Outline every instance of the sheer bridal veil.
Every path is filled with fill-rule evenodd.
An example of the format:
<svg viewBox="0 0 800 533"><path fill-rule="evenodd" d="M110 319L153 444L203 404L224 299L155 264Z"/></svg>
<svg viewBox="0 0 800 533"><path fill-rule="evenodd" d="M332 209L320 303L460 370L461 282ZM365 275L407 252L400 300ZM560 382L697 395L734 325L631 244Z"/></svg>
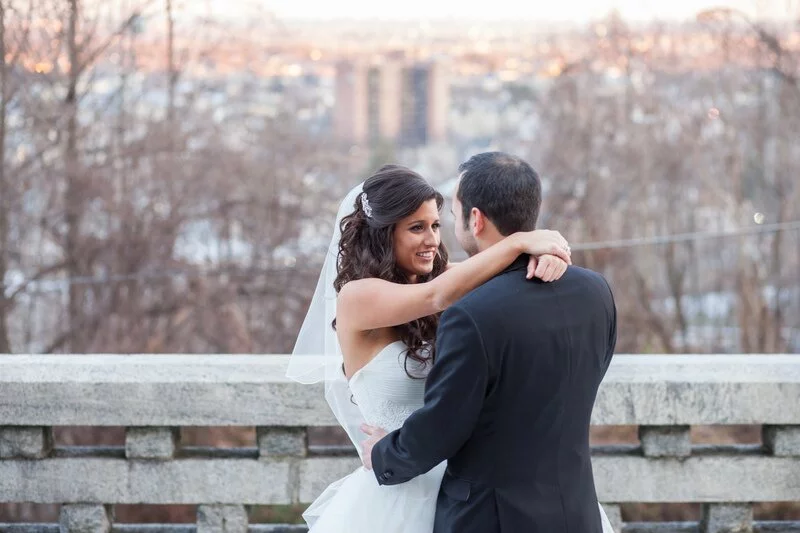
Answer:
<svg viewBox="0 0 800 533"><path fill-rule="evenodd" d="M359 408L354 402L342 368L343 358L336 334L331 325L336 315L336 302L337 294L333 285L337 272L339 244L341 233L340 225L343 218L354 211L356 200L363 190L363 182L354 187L341 202L336 219L333 233L310 306L301 328L291 356L286 374L288 378L304 384L324 383L324 394L327 402L340 425L344 428L360 456L361 452L360 442L367 437L359 429L364 420Z"/></svg>

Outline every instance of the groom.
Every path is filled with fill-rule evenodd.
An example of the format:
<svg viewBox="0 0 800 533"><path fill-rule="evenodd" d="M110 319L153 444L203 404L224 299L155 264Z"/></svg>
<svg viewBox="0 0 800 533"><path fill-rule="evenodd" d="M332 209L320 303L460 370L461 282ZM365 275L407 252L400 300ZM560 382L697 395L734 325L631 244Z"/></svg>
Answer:
<svg viewBox="0 0 800 533"><path fill-rule="evenodd" d="M442 315L436 340L436 360L427 380L424 406L408 418L402 428L387 435L381 428L362 426L370 436L364 444L364 460L382 486L400 484L426 472L444 460L449 461L438 498L434 533L538 532L543 533L601 533L602 529L592 471L589 441L590 417L599 385L612 359L616 336L616 313L612 293L602 275L572 265L558 282L548 283L526 279L527 258L522 256L509 268L453 305ZM470 256L513 233L535 229L541 200L541 184L535 171L525 161L505 153L477 154L460 166L460 183L453 202L457 239Z"/></svg>

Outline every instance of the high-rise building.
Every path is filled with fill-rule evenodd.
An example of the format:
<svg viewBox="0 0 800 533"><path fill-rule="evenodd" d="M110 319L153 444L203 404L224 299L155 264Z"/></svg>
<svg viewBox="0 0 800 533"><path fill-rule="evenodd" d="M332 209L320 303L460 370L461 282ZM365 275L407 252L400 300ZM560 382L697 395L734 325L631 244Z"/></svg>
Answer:
<svg viewBox="0 0 800 533"><path fill-rule="evenodd" d="M344 61L337 64L335 89L334 130L338 139L355 144L374 143L383 140L398 142L404 145L416 146L446 139L447 114L449 103L449 90L443 65L434 62L409 64L397 58L368 64L356 61Z"/></svg>
<svg viewBox="0 0 800 533"><path fill-rule="evenodd" d="M375 142L382 139L395 140L400 133L402 116L400 104L402 85L402 64L397 62L387 62L371 66L368 71L368 120L370 124L368 140Z"/></svg>
<svg viewBox="0 0 800 533"><path fill-rule="evenodd" d="M367 98L366 67L360 63L349 61L342 61L336 65L334 121L334 133L337 138L350 143L362 143L367 137L367 117L368 109L366 104Z"/></svg>
<svg viewBox="0 0 800 533"><path fill-rule="evenodd" d="M394 140L398 138L401 128L400 92L402 87L402 64L395 62L388 62L368 64L356 61L343 61L337 64L335 91L334 130L337 138L352 143L376 142L382 139Z"/></svg>
<svg viewBox="0 0 800 533"><path fill-rule="evenodd" d="M402 99L402 110L403 122L401 142L405 145L417 146L445 140L447 132L447 116L449 105L449 86L444 66L440 63L432 62L414 64L407 67L404 73Z"/></svg>

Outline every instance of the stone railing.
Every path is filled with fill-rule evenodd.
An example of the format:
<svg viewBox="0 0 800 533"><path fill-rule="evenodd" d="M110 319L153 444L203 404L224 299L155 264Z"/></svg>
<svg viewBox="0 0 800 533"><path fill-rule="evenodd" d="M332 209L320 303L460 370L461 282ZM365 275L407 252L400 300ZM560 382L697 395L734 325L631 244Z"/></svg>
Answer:
<svg viewBox="0 0 800 533"><path fill-rule="evenodd" d="M359 467L356 456L308 446L308 427L335 425L318 386L302 386L284 378L286 356L0 356L0 502L61 503L60 524L0 524L0 531L74 532L155 531L241 532L248 531L304 531L300 526L248 525L247 506L311 502L329 483ZM639 426L640 445L605 446L593 449L597 493L618 531L633 532L642 530L719 532L728 531L800 531L798 523L753 521L753 503L800 501L800 355L707 356L617 356L600 390L592 424ZM114 504L196 504L197 526L114 525ZM258 446L248 449L201 449L181 446L178 437L180 426L255 426ZM702 503L702 522L652 525L621 522L620 503ZM125 447L53 447L53 426L126 426ZM762 444L712 447L691 444L691 425L757 425L763 427Z"/></svg>

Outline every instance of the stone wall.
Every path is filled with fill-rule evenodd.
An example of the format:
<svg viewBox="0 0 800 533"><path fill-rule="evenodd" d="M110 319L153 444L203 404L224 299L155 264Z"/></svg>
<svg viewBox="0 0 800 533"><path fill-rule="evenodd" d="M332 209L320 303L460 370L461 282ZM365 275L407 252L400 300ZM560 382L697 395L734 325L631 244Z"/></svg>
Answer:
<svg viewBox="0 0 800 533"><path fill-rule="evenodd" d="M246 508L250 505L309 503L331 482L359 467L357 457L308 448L308 428L336 424L324 403L321 386L304 386L285 379L286 356L7 356L0 358L0 502L62 503L60 524L0 525L0 531L50 531L77 532L136 531L136 525L114 525L114 504L196 504L197 532L296 531L278 526L248 526ZM620 503L702 503L704 520L698 524L672 524L672 530L709 532L794 531L798 523L754 523L752 503L800 501L800 356L785 355L709 356L633 356L617 355L599 393L593 418L593 425L638 425L640 445L603 446L592 450L597 492L618 531L635 532L652 526L621 523ZM181 426L255 426L258 446L250 449L203 449L182 447L178 434ZM52 426L126 426L125 446L117 448L53 447ZM697 446L690 441L690 426L744 424L761 426L763 443L749 446ZM183 531L177 526L163 530Z"/></svg>

